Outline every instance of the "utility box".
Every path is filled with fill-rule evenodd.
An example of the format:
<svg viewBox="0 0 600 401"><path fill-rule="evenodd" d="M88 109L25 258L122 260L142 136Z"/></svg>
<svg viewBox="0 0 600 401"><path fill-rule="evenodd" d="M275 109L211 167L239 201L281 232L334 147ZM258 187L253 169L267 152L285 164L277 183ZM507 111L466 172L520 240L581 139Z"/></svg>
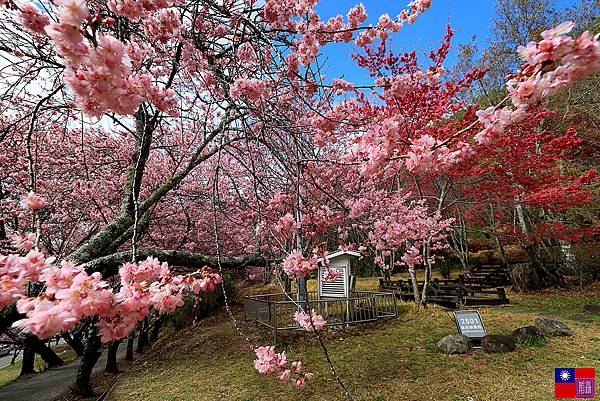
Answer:
<svg viewBox="0 0 600 401"><path fill-rule="evenodd" d="M355 267L352 263L362 256L359 252L351 251L337 251L327 255L326 258L331 269L335 269L343 274L334 281L328 282L322 279L325 269L324 258L318 259L319 268L318 269L318 292L319 298L349 298L351 293L354 289L355 281Z"/></svg>

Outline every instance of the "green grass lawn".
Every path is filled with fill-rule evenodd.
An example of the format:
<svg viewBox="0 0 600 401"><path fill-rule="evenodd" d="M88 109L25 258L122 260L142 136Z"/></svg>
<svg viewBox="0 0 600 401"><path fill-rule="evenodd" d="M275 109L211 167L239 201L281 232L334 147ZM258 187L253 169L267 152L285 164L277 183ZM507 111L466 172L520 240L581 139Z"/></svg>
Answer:
<svg viewBox="0 0 600 401"><path fill-rule="evenodd" d="M0 369L0 387L5 385L17 379L20 373L22 364L20 360L14 363L16 364L6 366ZM59 357L61 357L65 363L75 359L76 355L72 348L65 344L60 344L52 347ZM37 355L36 355L34 364L36 372L41 372L47 369L47 364Z"/></svg>
<svg viewBox="0 0 600 401"><path fill-rule="evenodd" d="M476 350L466 355L442 355L437 352L436 343L442 336L457 332L448 311L434 306L417 313L411 303L399 303L400 316L396 319L326 334L326 343L333 361L341 377L359 400L382 401L466 400L470 397L477 401L492 400L553 400L554 367L600 367L600 319L596 316L590 321L569 321L567 317L582 313L582 305L599 303L600 284L583 291L549 291L526 295L508 292L511 306L480 309L483 320L489 333L507 333L520 326L531 324L541 311L554 312L576 332L574 337L549 339L546 344L521 347L509 354L489 354ZM286 350L289 360L301 360L308 371L316 373L314 379L301 391L273 376L259 375L253 368L253 346L267 344L272 341L271 333L243 320L243 316L237 307L237 316L245 335L249 336L250 344L238 336L226 314L220 313L178 333L167 333L154 345L153 352L138 360L120 381L110 397L113 401L140 400L236 400L240 401L279 400L316 400L329 401L345 399L332 379L317 343L310 335L288 335L278 343L277 351ZM360 279L358 289L372 288L375 279Z"/></svg>

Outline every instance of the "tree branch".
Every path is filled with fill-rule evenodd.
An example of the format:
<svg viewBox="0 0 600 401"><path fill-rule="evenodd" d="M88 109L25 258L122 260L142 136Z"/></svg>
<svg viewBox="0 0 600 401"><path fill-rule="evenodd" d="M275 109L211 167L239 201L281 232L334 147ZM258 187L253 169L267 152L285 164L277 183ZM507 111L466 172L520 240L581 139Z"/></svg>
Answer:
<svg viewBox="0 0 600 401"><path fill-rule="evenodd" d="M173 266L184 267L194 269L199 269L207 265L209 266L216 267L218 263L216 256L206 255L187 251L165 250L158 250L143 248L137 250L138 259L141 260L151 256L157 258L162 262L166 262ZM131 251L123 251L95 259L85 264L87 272L99 272L105 277L109 277L116 274L119 268L122 264L131 260ZM246 266L265 266L268 260L261 255L255 254L232 257L220 257L221 266L225 269L233 269L238 270Z"/></svg>

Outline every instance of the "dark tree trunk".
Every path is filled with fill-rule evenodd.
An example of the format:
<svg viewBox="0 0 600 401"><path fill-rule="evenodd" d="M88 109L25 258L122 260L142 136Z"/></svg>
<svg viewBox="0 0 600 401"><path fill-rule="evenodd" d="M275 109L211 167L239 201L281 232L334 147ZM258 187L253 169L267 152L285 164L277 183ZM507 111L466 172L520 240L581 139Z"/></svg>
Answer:
<svg viewBox="0 0 600 401"><path fill-rule="evenodd" d="M93 390L90 382L93 369L101 354L101 343L96 326L94 325L91 330L80 365L75 383L73 387L73 390L76 395L83 396L93 396Z"/></svg>
<svg viewBox="0 0 600 401"><path fill-rule="evenodd" d="M50 368L62 365L64 362L55 352L42 341L33 335L27 335L24 343L23 352L23 357L21 375L35 373L35 354L39 354L44 361L48 366Z"/></svg>
<svg viewBox="0 0 600 401"><path fill-rule="evenodd" d="M22 365L20 375L24 375L31 374L35 373L34 365L35 357L35 353L33 349L33 345L30 339L33 335L28 335L25 340L23 347L23 354Z"/></svg>
<svg viewBox="0 0 600 401"><path fill-rule="evenodd" d="M139 332L138 341L136 349L137 354L138 353L143 353L145 346L149 344L148 337L148 317L147 317L142 321Z"/></svg>
<svg viewBox="0 0 600 401"><path fill-rule="evenodd" d="M5 226L4 220L0 220L0 241L5 241L7 238Z"/></svg>
<svg viewBox="0 0 600 401"><path fill-rule="evenodd" d="M119 373L117 361L117 354L119 346L122 340L121 340L111 342L108 348L107 355L107 361L105 369L105 373Z"/></svg>
<svg viewBox="0 0 600 401"><path fill-rule="evenodd" d="M511 279L514 291L527 292L550 286L559 286L564 287L564 279L560 273L556 271L552 272L544 263L539 256L539 248L535 245L530 245L525 248L532 262L528 264L518 264L511 267Z"/></svg>
<svg viewBox="0 0 600 401"><path fill-rule="evenodd" d="M150 338L149 339L150 343L155 343L158 339L160 330L162 322L162 316L159 315L156 320L150 334Z"/></svg>
<svg viewBox="0 0 600 401"><path fill-rule="evenodd" d="M68 345L76 352L77 357L81 357L83 355L84 351L84 346L82 341L81 340L81 335L79 334L73 335L69 332L68 331L63 334L63 338Z"/></svg>
<svg viewBox="0 0 600 401"><path fill-rule="evenodd" d="M31 344L34 352L40 355L43 360L45 361L49 368L55 367L64 364L64 361L49 347L42 341L35 336L31 336Z"/></svg>
<svg viewBox="0 0 600 401"><path fill-rule="evenodd" d="M289 294L290 292L291 294L291 280L289 276L287 274L283 273L282 272L284 282L285 292Z"/></svg>
<svg viewBox="0 0 600 401"><path fill-rule="evenodd" d="M127 346L126 351L125 360L129 361L133 361L134 357L134 352L133 354L135 337L135 332L133 329L129 334L127 338Z"/></svg>

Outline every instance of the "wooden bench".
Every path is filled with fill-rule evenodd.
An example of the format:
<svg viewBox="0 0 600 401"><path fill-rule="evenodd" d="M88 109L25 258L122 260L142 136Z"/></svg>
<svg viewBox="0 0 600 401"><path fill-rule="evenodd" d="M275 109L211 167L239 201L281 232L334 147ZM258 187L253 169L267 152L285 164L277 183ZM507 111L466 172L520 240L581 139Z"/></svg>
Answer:
<svg viewBox="0 0 600 401"><path fill-rule="evenodd" d="M466 284L471 280L460 279L456 280L441 280L435 279L430 282L427 301L451 308L456 308L462 305L468 305L472 306L479 305L497 305L508 304L509 300L506 296L505 289L501 287L490 289L478 282L470 284ZM412 284L409 280L399 280L393 281L380 278L380 289L385 291L394 292L395 296L405 301L409 301L414 300L414 294ZM416 283L420 291L423 290L424 281L420 281Z"/></svg>

